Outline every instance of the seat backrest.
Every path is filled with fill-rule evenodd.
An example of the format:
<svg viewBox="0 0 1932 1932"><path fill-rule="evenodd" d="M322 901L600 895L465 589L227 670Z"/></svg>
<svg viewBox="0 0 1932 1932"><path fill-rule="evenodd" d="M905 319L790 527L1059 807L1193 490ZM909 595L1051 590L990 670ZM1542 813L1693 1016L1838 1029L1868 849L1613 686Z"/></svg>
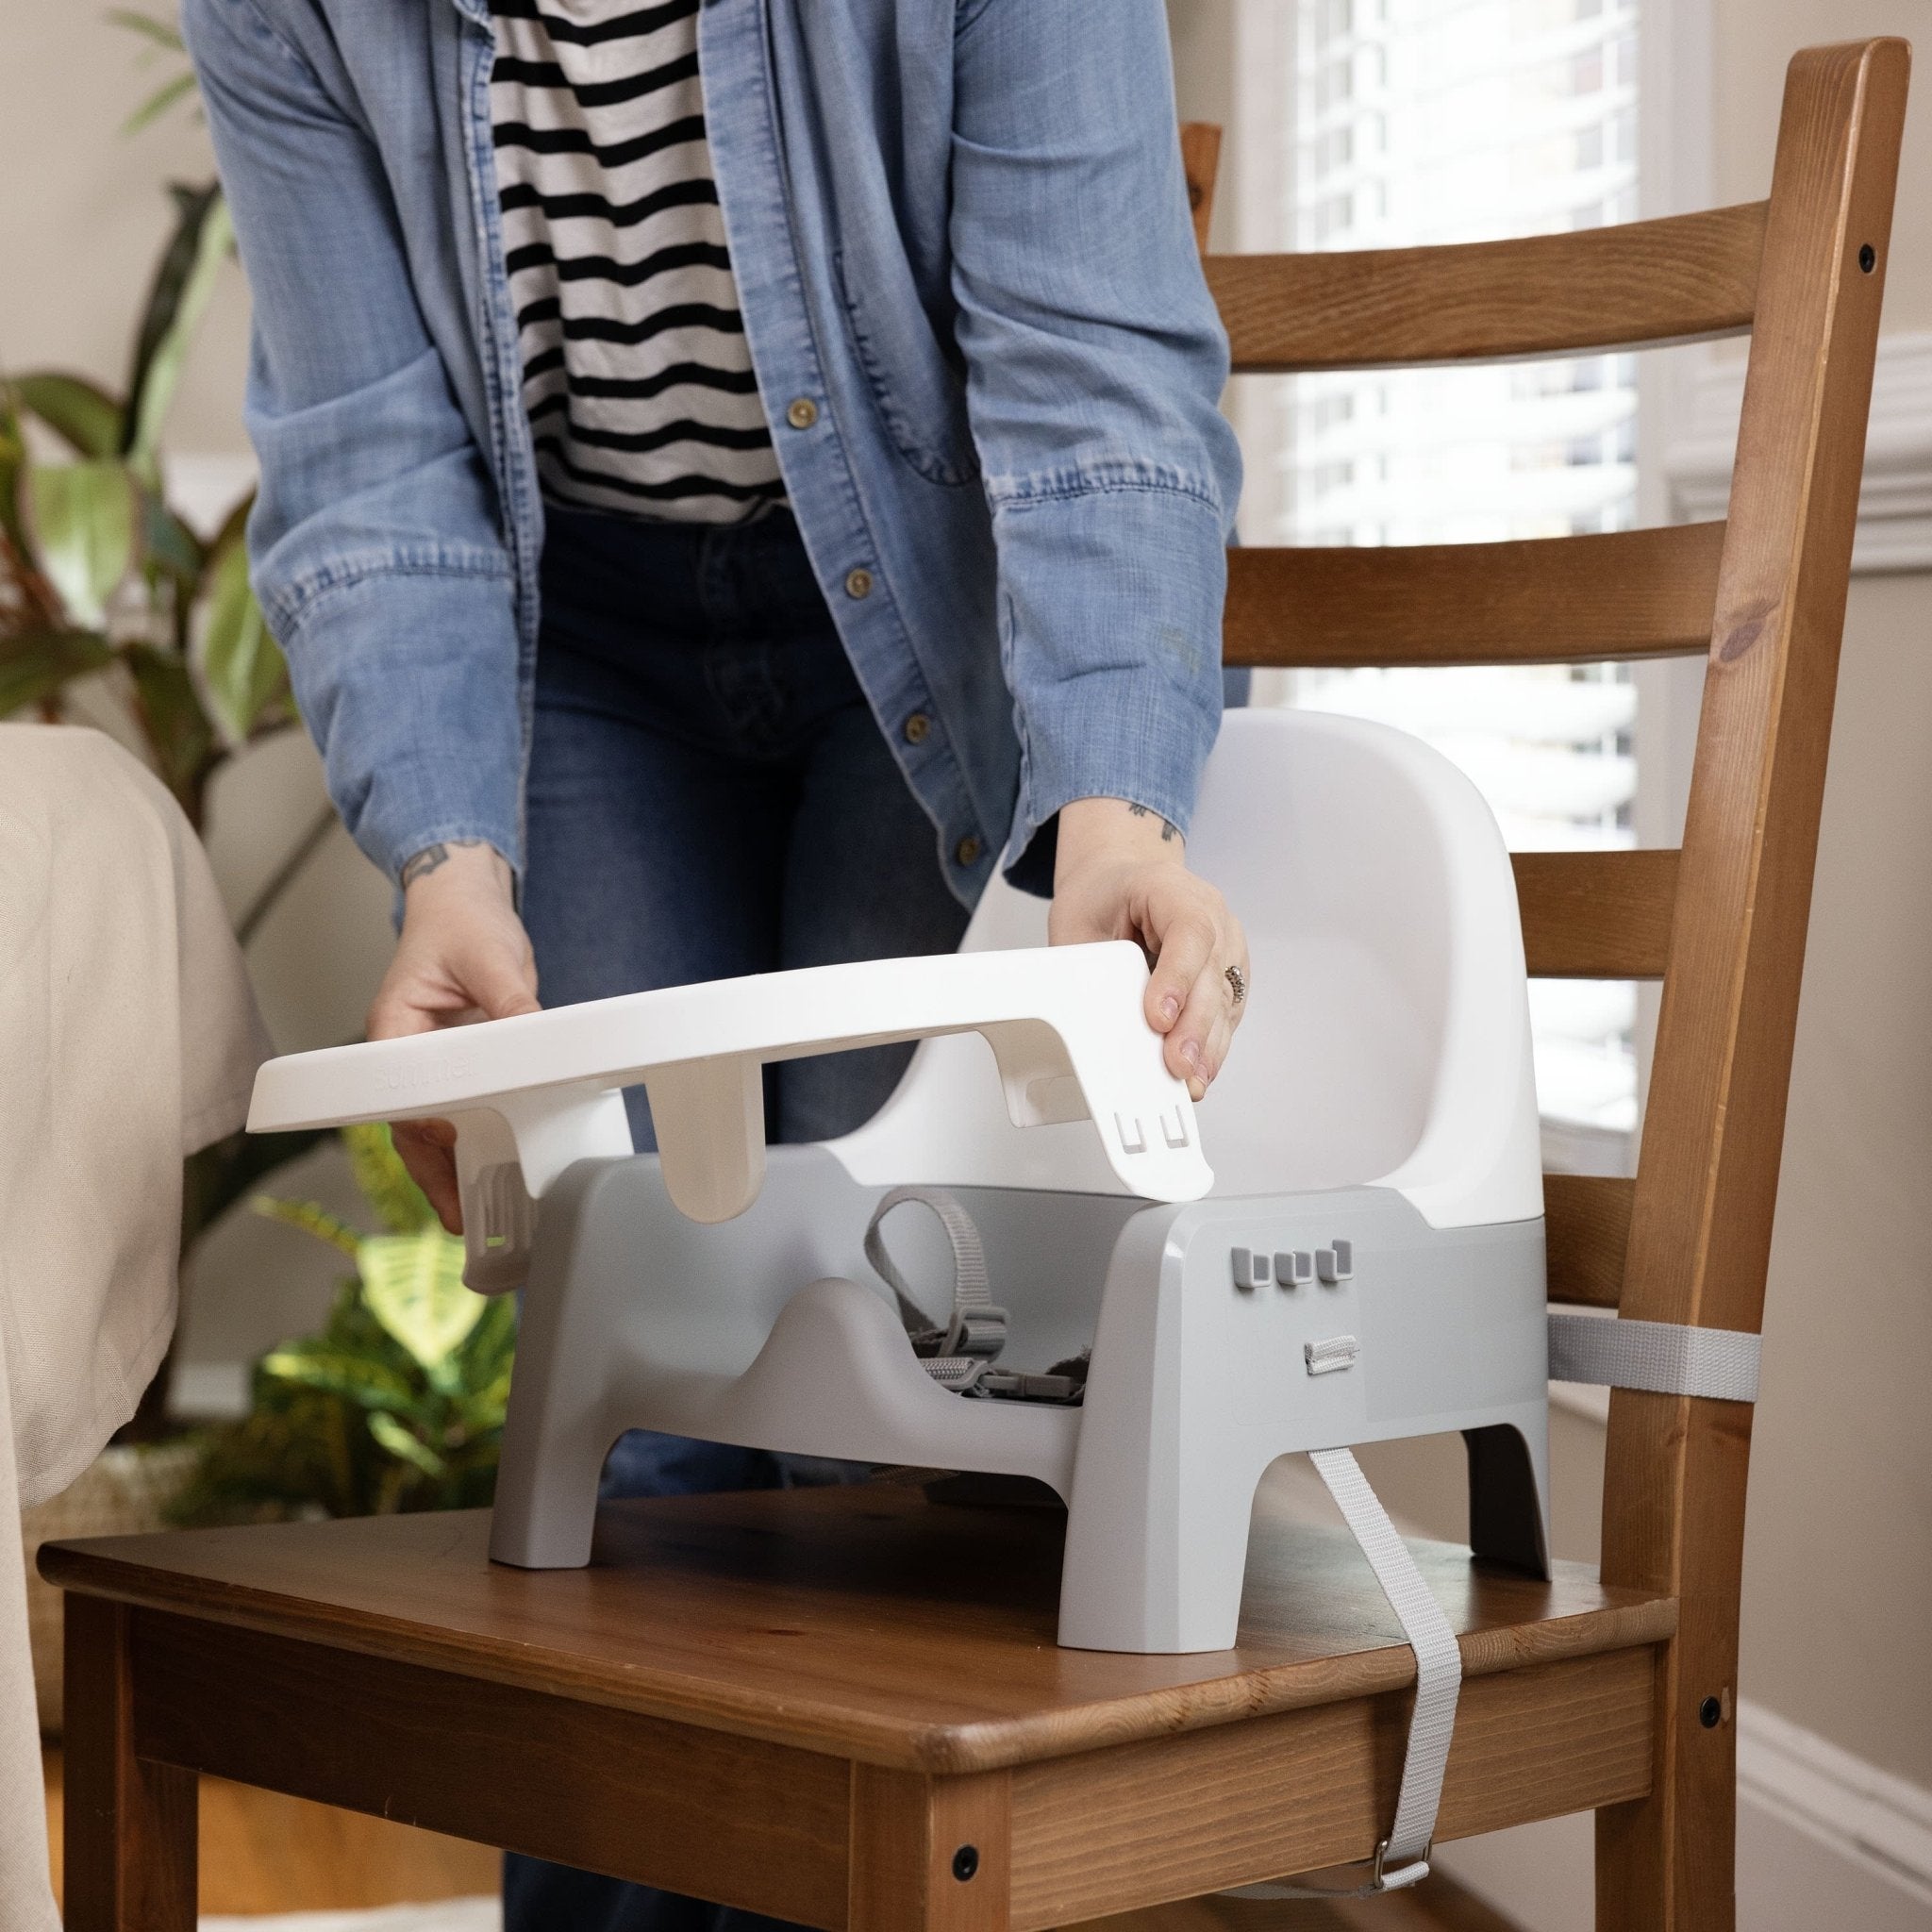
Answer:
<svg viewBox="0 0 1932 1932"><path fill-rule="evenodd" d="M1551 1296L1662 1322L1754 1332L1759 1327L1816 840L1909 69L1907 43L1880 40L1806 51L1790 64L1770 199L1758 204L1619 227L1458 247L1208 259L1239 371L1278 373L1540 357L1753 333L1728 523L1522 542L1382 549L1242 549L1232 553L1224 650L1230 663L1282 666L1595 661L1707 652L1707 678L1682 852L1522 854L1514 860L1531 974L1664 980L1636 1181L1546 1177ZM1660 1660L1657 1763L1651 1796L1598 1818L1598 1896L1627 1924L1722 1927L1731 1924L1735 1749L1731 1724L1750 1410L1736 1404L1620 1391L1610 1400L1602 1562L1606 1581L1678 1596L1680 1627Z"/></svg>
<svg viewBox="0 0 1932 1932"><path fill-rule="evenodd" d="M1230 712L1208 763L1189 843L1189 863L1224 891L1246 921L1254 985L1239 1047L1199 1114L1217 1197L1383 1183L1401 1189L1436 1226L1531 1219L1541 1211L1538 1130L1522 944L1509 862L1489 808L1459 770L1420 740L1382 725L1304 711ZM1093 1161L1091 1126L1020 1130L1008 1124L989 1050L974 1036L924 1041L889 1109L858 1138L902 1167L915 1146L940 1164L921 1177L956 1184L1016 1182L1021 1160L1032 1184L1120 1189ZM1045 905L997 882L981 900L962 949L991 950L1045 944Z"/></svg>

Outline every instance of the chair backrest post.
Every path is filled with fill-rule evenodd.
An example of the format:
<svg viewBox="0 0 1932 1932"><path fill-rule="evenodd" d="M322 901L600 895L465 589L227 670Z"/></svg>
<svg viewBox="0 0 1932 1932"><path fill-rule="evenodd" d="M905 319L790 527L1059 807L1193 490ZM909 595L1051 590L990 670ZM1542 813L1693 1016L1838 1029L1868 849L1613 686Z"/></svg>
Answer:
<svg viewBox="0 0 1932 1932"><path fill-rule="evenodd" d="M1805 941L1909 66L1907 43L1892 40L1807 50L1790 66L1770 204L1740 436L1620 1307L1626 1317L1757 1332L1761 1317ZM1650 1799L1599 1815L1599 1920L1622 1924L1640 1905L1679 1926L1725 1926L1733 1913L1734 1692L1750 1409L1738 1405L1621 1391L1612 1396L1605 1476L1604 1578L1678 1595L1681 1625L1660 1671L1658 1778Z"/></svg>

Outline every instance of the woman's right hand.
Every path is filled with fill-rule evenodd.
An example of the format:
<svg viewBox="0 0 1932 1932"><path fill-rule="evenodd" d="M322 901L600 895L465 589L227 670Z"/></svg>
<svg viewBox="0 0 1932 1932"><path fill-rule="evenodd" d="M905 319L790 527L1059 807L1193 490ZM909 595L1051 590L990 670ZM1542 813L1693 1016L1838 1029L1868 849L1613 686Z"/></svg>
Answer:
<svg viewBox="0 0 1932 1932"><path fill-rule="evenodd" d="M370 1008L365 1030L373 1041L540 1010L532 946L514 908L510 867L493 848L476 841L430 845L402 869L406 910L396 953ZM450 1233L462 1232L454 1158L455 1129L446 1120L399 1123L391 1128L397 1152Z"/></svg>

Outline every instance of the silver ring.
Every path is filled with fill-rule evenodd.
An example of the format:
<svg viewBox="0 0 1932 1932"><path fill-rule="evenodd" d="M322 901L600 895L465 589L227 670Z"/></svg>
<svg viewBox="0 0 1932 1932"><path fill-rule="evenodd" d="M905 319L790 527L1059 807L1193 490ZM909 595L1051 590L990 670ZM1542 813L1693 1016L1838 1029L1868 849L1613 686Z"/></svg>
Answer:
<svg viewBox="0 0 1932 1932"><path fill-rule="evenodd" d="M1229 965L1225 970L1224 975L1230 987L1233 1001L1237 1006L1244 1001L1247 991L1246 976L1238 965Z"/></svg>

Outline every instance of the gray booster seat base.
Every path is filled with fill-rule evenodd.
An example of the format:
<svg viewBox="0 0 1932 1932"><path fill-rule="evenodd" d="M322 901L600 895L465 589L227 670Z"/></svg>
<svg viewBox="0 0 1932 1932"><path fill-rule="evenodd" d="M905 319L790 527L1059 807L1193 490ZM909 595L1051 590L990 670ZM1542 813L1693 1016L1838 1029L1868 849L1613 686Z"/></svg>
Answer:
<svg viewBox="0 0 1932 1932"><path fill-rule="evenodd" d="M760 1198L733 1222L702 1227L671 1206L654 1157L577 1163L546 1200L531 1262L491 1551L499 1562L560 1568L589 1561L600 1469L614 1437L632 1426L813 1456L1030 1475L1069 1505L1058 1641L1073 1647L1143 1652L1215 1651L1234 1643L1253 1498L1262 1472L1282 1454L1461 1430L1469 1441L1473 1541L1478 1553L1542 1573L1545 1566L1546 1364L1541 1222L1437 1231L1396 1192L1371 1187L1154 1207L1125 1197L1004 1189L954 1189L980 1234L994 1296L1010 1313L1002 1362L1035 1370L1091 1352L1080 1403L962 1397L934 1383L913 1354L899 1314L862 1250L883 1188L858 1184L825 1148L773 1148ZM947 1276L942 1240L909 1213L893 1222L892 1240L915 1292Z"/></svg>

